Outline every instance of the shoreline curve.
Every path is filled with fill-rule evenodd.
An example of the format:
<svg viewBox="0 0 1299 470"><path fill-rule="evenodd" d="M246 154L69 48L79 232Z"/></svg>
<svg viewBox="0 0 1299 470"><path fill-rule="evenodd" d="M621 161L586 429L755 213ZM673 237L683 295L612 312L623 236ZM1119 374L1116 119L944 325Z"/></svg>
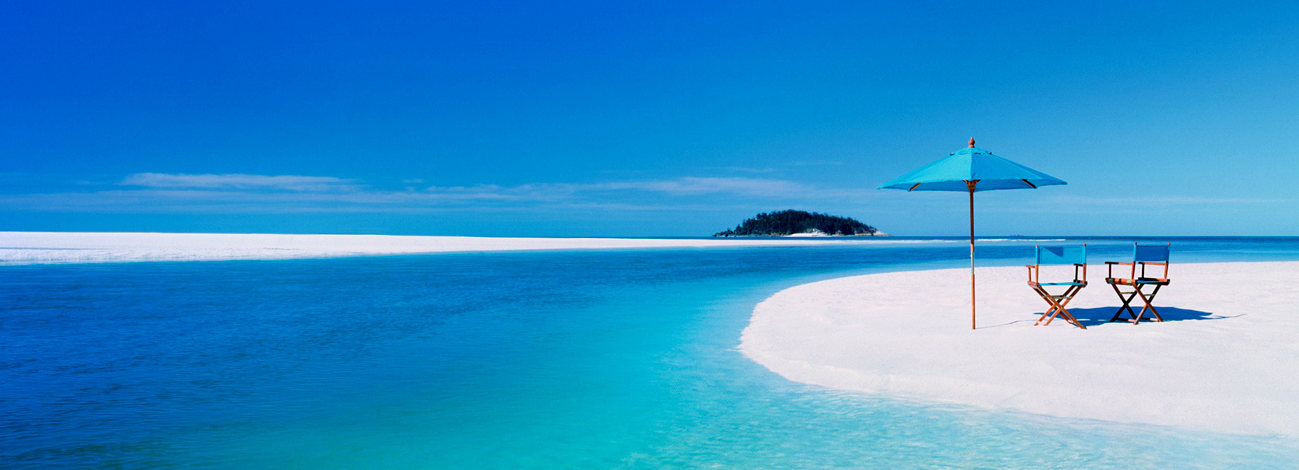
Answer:
<svg viewBox="0 0 1299 470"><path fill-rule="evenodd" d="M449 253L566 250L664 249L791 246L877 245L926 243L909 240L894 240L866 237L851 239L701 239L641 238L522 238L500 237L363 235L285 234L140 233L136 232L0 232L0 265L182 261L268 260Z"/></svg>
<svg viewBox="0 0 1299 470"><path fill-rule="evenodd" d="M759 303L741 337L740 351L750 359L792 381L906 399L1018 411L1049 416L1180 427L1236 434L1299 437L1299 341L1299 306L1299 262L1179 263L1169 272L1173 283L1160 292L1155 304L1167 322L1107 323L1121 303L1104 280L1104 268L1090 267L1090 284L1067 306L1088 328L1084 331L1058 319L1049 326L1032 326L1047 304L1027 287L1024 267L981 267L977 270L979 329L970 331L968 269L895 272L844 277L796 286L779 292Z"/></svg>

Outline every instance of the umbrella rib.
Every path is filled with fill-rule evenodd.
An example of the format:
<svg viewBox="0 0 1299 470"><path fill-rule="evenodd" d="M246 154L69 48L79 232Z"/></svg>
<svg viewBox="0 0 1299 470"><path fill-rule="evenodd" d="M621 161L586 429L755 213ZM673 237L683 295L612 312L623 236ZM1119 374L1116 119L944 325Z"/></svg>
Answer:
<svg viewBox="0 0 1299 470"><path fill-rule="evenodd" d="M911 186L908 190L908 191L912 191L922 183L916 183L915 185Z"/></svg>
<svg viewBox="0 0 1299 470"><path fill-rule="evenodd" d="M1025 182L1027 185L1034 189L1038 188L1033 184L1026 179L1021 179L1021 181Z"/></svg>

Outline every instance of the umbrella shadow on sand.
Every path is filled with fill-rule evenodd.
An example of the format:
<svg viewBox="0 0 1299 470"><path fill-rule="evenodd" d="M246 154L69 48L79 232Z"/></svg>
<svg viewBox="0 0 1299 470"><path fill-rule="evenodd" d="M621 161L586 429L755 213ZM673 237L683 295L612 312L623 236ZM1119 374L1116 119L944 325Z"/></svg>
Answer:
<svg viewBox="0 0 1299 470"><path fill-rule="evenodd" d="M1158 312L1166 322L1196 320L1219 320L1238 317L1244 315L1224 316L1218 316L1211 312L1165 306L1157 306ZM1119 309L1118 305L1095 308L1071 308L1067 310L1084 326L1089 327L1110 323L1110 320ZM1158 323L1158 320L1149 320L1155 316L1147 312L1140 324ZM1122 318L1130 318L1126 311ZM1135 311L1140 313L1141 309L1138 306ZM1040 316L1043 312L1038 312L1034 314ZM1122 324L1125 322L1119 321L1114 324ZM1060 317L1055 321L1063 321ZM1056 326L1054 321L1051 326Z"/></svg>

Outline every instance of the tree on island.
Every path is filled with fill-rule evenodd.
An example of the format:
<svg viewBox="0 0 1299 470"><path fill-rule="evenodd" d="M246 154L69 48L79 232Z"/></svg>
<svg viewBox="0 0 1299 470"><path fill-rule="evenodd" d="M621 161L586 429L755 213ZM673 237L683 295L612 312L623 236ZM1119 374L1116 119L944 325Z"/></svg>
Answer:
<svg viewBox="0 0 1299 470"><path fill-rule="evenodd" d="M873 236L880 233L877 229L853 219L817 213L793 210L787 210L771 213L761 213L753 218L745 220L735 228L714 234L714 237L765 236L783 236L807 233L821 233L834 236Z"/></svg>

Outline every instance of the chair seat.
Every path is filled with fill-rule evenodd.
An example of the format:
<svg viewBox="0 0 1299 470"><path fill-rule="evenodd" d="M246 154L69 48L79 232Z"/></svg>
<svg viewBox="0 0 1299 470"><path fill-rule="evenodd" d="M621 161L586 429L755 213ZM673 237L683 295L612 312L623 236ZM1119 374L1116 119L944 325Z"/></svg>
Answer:
<svg viewBox="0 0 1299 470"><path fill-rule="evenodd" d="M1058 282L1056 283L1039 283L1036 285L1045 286L1084 286L1087 284L1084 282Z"/></svg>
<svg viewBox="0 0 1299 470"><path fill-rule="evenodd" d="M1143 284L1168 284L1169 280L1153 278L1140 278L1135 280L1123 278L1106 278L1106 282L1112 284L1126 285Z"/></svg>

